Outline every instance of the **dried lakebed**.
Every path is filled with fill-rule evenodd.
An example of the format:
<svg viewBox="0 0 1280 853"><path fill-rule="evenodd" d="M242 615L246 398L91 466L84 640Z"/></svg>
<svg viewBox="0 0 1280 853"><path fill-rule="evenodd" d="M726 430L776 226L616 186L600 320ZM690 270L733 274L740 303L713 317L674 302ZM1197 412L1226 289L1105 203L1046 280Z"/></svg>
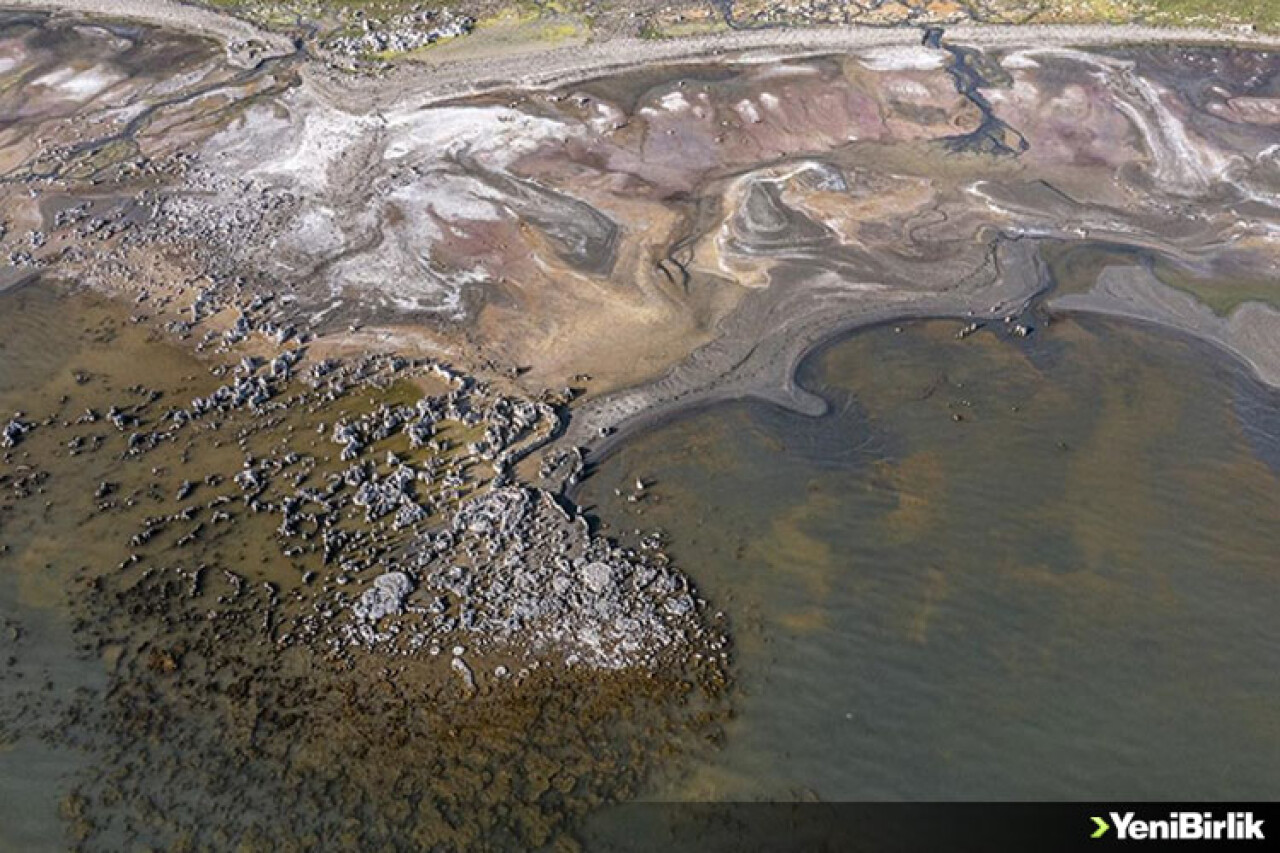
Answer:
<svg viewBox="0 0 1280 853"><path fill-rule="evenodd" d="M714 63L660 66L544 89L498 89L444 102L420 93L400 74L389 81L321 77L305 52L271 56L248 68L230 64L217 46L195 37L127 24L88 26L32 14L7 18L5 105L14 118L0 164L6 214L0 287L44 268L130 299L146 299L147 317L196 343L255 296L273 296L263 319L282 332L319 336L329 347L443 355L473 373L509 373L528 394L571 385L588 393L561 446L594 445L601 435L695 402L754 395L813 409L789 379L803 352L835 333L893 317L952 316L1015 322L1028 299L1045 289L1042 254L1046 244L1079 239L1130 246L1160 257L1185 282L1261 281L1275 264L1280 165L1274 134L1280 59L1263 48L1202 44L1019 47L1009 32L986 49L939 31L826 56L727 55ZM1131 281L1079 299L1072 309L1140 315L1219 340L1267 377L1277 375L1276 310L1265 294L1219 326L1154 286Z"/></svg>
<svg viewBox="0 0 1280 853"><path fill-rule="evenodd" d="M1118 315L1177 328L1234 353L1265 383L1280 377L1274 270L1280 193L1280 58L1263 50L1219 45L971 46L945 33L881 36L844 53L787 57L750 53L521 89L494 88L450 101L407 85L323 75L304 48L257 52L135 23L16 12L0 17L0 204L2 528L5 762L41 770L15 797L14 845L50 844L62 825L83 848L259 846L534 846L560 841L593 807L638 793L655 768L677 773L725 731L729 622L686 576L711 578L728 603L736 583L715 561L637 524L605 539L565 496L623 435L692 407L747 397L818 415L829 403L794 380L799 362L820 343L859 327L923 317L955 317L962 341L1054 346L1045 311ZM643 468L617 482L608 462L584 487L616 522L666 502ZM778 540L798 553L823 545L783 525ZM925 578L926 612L946 585L934 572ZM816 607L784 616L796 626L823 618ZM738 612L749 638L759 612ZM830 577L801 588L820 598Z"/></svg>

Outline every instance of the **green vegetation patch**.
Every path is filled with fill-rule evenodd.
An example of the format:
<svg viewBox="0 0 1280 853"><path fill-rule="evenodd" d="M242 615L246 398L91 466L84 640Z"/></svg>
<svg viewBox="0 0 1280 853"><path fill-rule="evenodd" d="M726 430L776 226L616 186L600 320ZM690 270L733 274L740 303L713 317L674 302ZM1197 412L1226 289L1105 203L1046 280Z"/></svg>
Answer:
<svg viewBox="0 0 1280 853"><path fill-rule="evenodd" d="M1155 253L1133 247L1105 244L1052 243L1043 247L1042 255L1054 280L1058 294L1085 293L1092 289L1105 269L1109 267L1139 267L1147 269L1163 284L1191 295L1219 316L1227 316L1245 302L1257 302L1280 308L1280 281L1242 274L1198 275Z"/></svg>
<svg viewBox="0 0 1280 853"><path fill-rule="evenodd" d="M1270 0L1148 0L1138 6L1155 23L1191 26L1217 27L1230 25L1253 26L1262 31L1280 32L1280 4Z"/></svg>
<svg viewBox="0 0 1280 853"><path fill-rule="evenodd" d="M1190 294L1220 316L1227 316L1245 302L1260 302L1280 309L1280 281L1248 277L1227 276L1206 278L1194 275L1162 259L1155 259L1152 270L1161 283Z"/></svg>

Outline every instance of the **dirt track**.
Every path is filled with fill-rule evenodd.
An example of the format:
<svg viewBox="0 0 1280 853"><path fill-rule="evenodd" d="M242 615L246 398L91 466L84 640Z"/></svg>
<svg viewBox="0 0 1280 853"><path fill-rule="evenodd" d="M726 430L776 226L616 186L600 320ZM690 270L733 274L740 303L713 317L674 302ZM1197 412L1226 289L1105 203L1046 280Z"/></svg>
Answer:
<svg viewBox="0 0 1280 853"><path fill-rule="evenodd" d="M328 73L311 75L311 82L346 108L384 108L392 103L418 100L424 104L506 88L552 88L581 80L622 72L639 66L670 65L731 58L745 63L837 53L864 48L919 45L922 31L916 28L842 27L743 31L661 40L622 38L584 45L513 55L505 59L457 63L432 67L408 64L397 67L387 78L369 80ZM1208 43L1280 47L1280 37L1262 36L1253 32L1132 26L1048 26L1044 25L1010 26L960 25L946 30L947 41L956 44L989 47L1103 46L1136 43Z"/></svg>
<svg viewBox="0 0 1280 853"><path fill-rule="evenodd" d="M425 103L508 87L543 88L618 72L641 65L675 64L733 57L743 62L809 56L863 48L919 44L922 30L915 28L854 26L755 30L665 39L617 38L583 45L515 53L506 58L458 62L433 66L404 63L385 77L370 80L326 71L312 74L312 82L347 108L374 111L391 103L417 99ZM963 24L945 29L949 43L987 47L1105 46L1132 43L1186 42L1280 47L1280 38L1248 31L1118 25L1026 25L1020 26ZM293 52L293 41L233 16L171 0L4 0L0 7L41 9L115 18L125 18L214 37L233 46L256 41L270 54Z"/></svg>

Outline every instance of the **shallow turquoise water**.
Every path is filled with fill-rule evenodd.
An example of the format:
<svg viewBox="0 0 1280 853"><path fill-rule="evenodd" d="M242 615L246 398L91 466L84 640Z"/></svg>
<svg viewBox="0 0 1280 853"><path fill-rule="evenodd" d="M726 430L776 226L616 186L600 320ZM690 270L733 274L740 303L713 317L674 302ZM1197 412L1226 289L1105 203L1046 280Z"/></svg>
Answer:
<svg viewBox="0 0 1280 853"><path fill-rule="evenodd" d="M681 563L730 616L737 636L738 715L713 759L655 785L654 799L1275 798L1280 785L1280 507L1275 424L1280 405L1236 364L1201 345L1130 326L1062 321L1022 343L985 333L958 341L954 322L861 332L812 358L801 373L804 384L831 400L832 413L814 420L748 401L693 413L627 443L586 481L579 498L618 534L660 527ZM630 502L637 476L653 484Z"/></svg>

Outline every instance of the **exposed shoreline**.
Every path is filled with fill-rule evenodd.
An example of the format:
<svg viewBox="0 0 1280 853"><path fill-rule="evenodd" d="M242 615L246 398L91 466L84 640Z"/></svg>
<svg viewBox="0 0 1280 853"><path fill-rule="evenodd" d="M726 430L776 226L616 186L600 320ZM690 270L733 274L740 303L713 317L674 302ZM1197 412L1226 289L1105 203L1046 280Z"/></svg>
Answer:
<svg viewBox="0 0 1280 853"><path fill-rule="evenodd" d="M709 380L706 361L702 371L691 370L687 360L655 382L586 402L577 412L560 442L585 448L589 464L599 464L627 440L691 411L730 401L750 399L771 403L800 414L820 416L827 412L828 402L798 385L797 376L803 362L831 343L871 329L901 323L942 320L1006 326L1037 306L1053 314L1099 318L1151 327L1201 342L1234 361L1265 387L1280 391L1280 341L1267 334L1267 325L1280 323L1280 312L1261 303L1247 302L1226 317L1219 317L1189 294L1165 286L1143 271L1113 268L1087 293L1057 295L1040 272L1024 266L1002 275L999 298L1009 300L1001 311L979 309L996 291L960 298L923 298L912 304L852 311L836 319L812 317L794 337L776 343L773 358L762 360L754 346L750 355L754 371L731 368ZM1035 264L1035 248L1030 246L1021 263Z"/></svg>
<svg viewBox="0 0 1280 853"><path fill-rule="evenodd" d="M574 417L556 446L585 448L597 459L627 435L690 407L751 395L804 412L821 413L824 404L795 385L795 371L802 360L825 342L872 325L925 318L967 318L981 323L1013 319L1047 288L1032 242L1011 252L1017 241L1006 241L997 281L935 293L903 292L872 297L834 287L790 305L786 297L755 293L717 329L715 338L655 380L575 404ZM636 69L713 61L746 64L833 54L859 49L919 45L920 27L826 27L752 30L658 40L623 38L480 61L461 61L434 66L405 62L381 77L359 77L337 72L312 57L300 69L307 84L324 102L354 115L375 115L389 108L410 109L498 91L551 89ZM945 28L946 41L956 46L994 48L1152 44L1225 44L1258 48L1280 48L1280 38L1246 31L1119 25L961 25ZM258 43L256 56L288 54L298 50L291 40L229 15L168 0L109 2L102 0L8 0L5 7L133 19L155 25L189 31L226 42L229 54L244 53L246 43ZM1048 306L1161 323L1216 343L1243 359L1266 384L1280 385L1280 358L1268 349L1254 311L1238 329L1186 306L1171 308L1166 300L1125 301L1103 293L1051 299Z"/></svg>
<svg viewBox="0 0 1280 853"><path fill-rule="evenodd" d="M1280 315L1274 308L1257 302L1246 302L1225 316L1219 316L1189 295L1163 285L1146 271L1111 269L1104 274L1093 289L1083 294L1068 294L1047 300L1049 309L1084 315L1092 315L1152 325L1201 340L1241 362L1259 381L1271 388L1280 389L1280 341L1267 333L1267 325L1274 326Z"/></svg>
<svg viewBox="0 0 1280 853"><path fill-rule="evenodd" d="M560 443L586 447L589 461L597 464L628 438L689 410L735 399L755 398L804 414L817 416L826 412L827 402L799 386L796 372L811 354L833 341L870 328L904 322L951 319L990 324L1012 322L1023 315L1050 286L1036 254L1034 243L1017 240L1001 242L999 272L992 283L973 292L920 295L897 304L869 304L834 293L832 303L792 317L790 323L757 340L750 334L727 333L653 383L587 402L576 411ZM734 346L746 351L744 356L734 352Z"/></svg>
<svg viewBox="0 0 1280 853"><path fill-rule="evenodd" d="M932 310L918 308L872 312L820 330L795 349L785 367L774 365L786 378L784 382L741 388L734 384L710 385L683 398L655 398L633 415L625 416L605 434L588 432L592 425L609 423L615 414L610 397L587 403L570 424L571 433L564 441L576 440L586 451L587 462L593 467L604 463L626 443L682 417L726 403L752 401L775 405L797 414L819 417L829 413L830 401L798 384L798 375L805 362L850 337L884 327L936 321L979 322L990 328L998 325L996 316L981 316L962 306ZM1160 334L1192 341L1234 365L1266 389L1280 392L1280 343L1258 335L1250 339L1228 318L1217 317L1183 293L1174 298L1185 302L1185 310L1173 310L1163 306L1132 304L1100 287L1089 293L1057 296L1039 289L1028 295L1025 309L1037 308L1047 311L1050 317L1093 319L1150 329ZM1251 302L1245 308L1245 316L1268 308ZM651 386L643 386L629 393L643 394ZM577 494L576 486L567 491L571 500Z"/></svg>
<svg viewBox="0 0 1280 853"><path fill-rule="evenodd" d="M358 698L374 679L412 687L393 711L423 703L447 713L410 732L423 752L360 753L348 793L383 804L380 774L408 755L423 787L452 781L431 762L435 735L459 720L521 734L504 708L583 673L604 719L669 675L719 699L732 669L732 625L666 552L661 534L635 529L634 547L608 538L579 509L578 478L640 432L728 400L760 400L816 417L830 404L800 383L801 366L834 342L873 327L941 319L1011 338L1036 334L1047 309L1156 324L1232 354L1274 389L1280 376L1280 312L1245 297L1224 316L1137 266L1060 267L1046 241L1148 248L1206 277L1274 256L1236 204L1245 177L1162 100L1176 98L1176 74L1117 75L1093 100L1132 122L1057 159L1015 158L1022 131L996 114L998 98L961 46L1280 43L1240 32L1119 27L958 27L923 49L918 28L765 30L657 42L623 39L537 54L432 67L405 64L382 78L343 76L302 45L217 12L164 0L15 0L10 5L71 13L22 17L21 30L59 29L99 43L180 41L186 61L135 62L129 84L112 72L110 47L62 50L63 77L31 72L32 91L79 105L46 136L38 123L11 152L15 200L8 250L12 270L57 269L105 294L121 329L182 339L182 353L226 355L205 378L191 361L154 378L127 361L112 384L77 372L58 406L12 418L1 436L17 454L94 476L50 478L58 529L137 531L114 559L113 584L148 572L127 598L86 597L86 614L134 644L126 657L141 688L166 678L204 696L203 674L184 663L165 598L176 598L188 642L234 673L236 642L261 646L271 677L254 676L268 709L301 695L284 677L295 655L323 651ZM1047 59L1029 107L1006 101L1007 114L1052 143L1054 127L1035 123L1061 78L1105 77L1139 50ZM320 767L349 767L351 738L330 736L327 723L345 712L322 665L300 712ZM155 697L124 690L101 728L111 743L144 746L152 731L114 727ZM663 95L630 97L650 76L573 89L574 82L661 66ZM710 94L679 63L721 63L735 82ZM200 35L181 37L137 26L82 27L79 13L129 18ZM136 457L132 475L156 496L137 506L111 466ZM117 85L133 85L148 121L119 121ZM669 719L692 730L720 721L686 698ZM437 284L463 271L452 295L477 302L440 315ZM186 737L196 769L230 767L203 740ZM1227 231L1258 255L1214 268ZM23 309L7 315L56 347L56 328ZM95 369L126 348L105 335L83 357ZM375 706L355 730L398 732L394 716ZM305 772L302 803L330 803L324 780ZM787 113L787 103L831 105L837 121ZM235 635L205 615L237 598ZM991 65L1025 70L1043 58L992 53ZM123 790L152 810L147 773ZM101 410L115 429L82 451ZM571 686L562 718L576 726L582 703ZM431 332L443 343L429 359L412 357ZM1112 178L1128 195L1077 191ZM222 732L216 716L194 716L193 730ZM41 487L24 511L50 517ZM603 777L599 788L613 796L631 779ZM838 55L781 70L778 59ZM644 481L613 493L639 502ZM154 652L139 625L161 626ZM905 94L900 106L874 96L890 89ZM196 570L167 566L171 548ZM253 547L234 555L230 530ZM180 776L165 789L200 791ZM1114 163L1094 151L1124 145ZM476 718L477 700L498 712ZM520 765L495 753L495 768Z"/></svg>

